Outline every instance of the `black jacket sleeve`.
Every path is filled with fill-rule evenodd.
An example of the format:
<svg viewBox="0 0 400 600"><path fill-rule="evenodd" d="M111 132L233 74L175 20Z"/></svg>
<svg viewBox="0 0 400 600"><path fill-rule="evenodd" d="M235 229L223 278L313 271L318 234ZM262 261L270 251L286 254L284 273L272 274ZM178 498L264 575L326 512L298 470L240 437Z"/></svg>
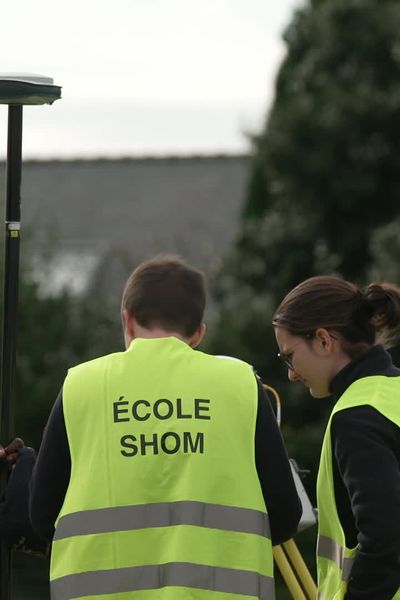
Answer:
<svg viewBox="0 0 400 600"><path fill-rule="evenodd" d="M302 512L301 504L296 489L283 440L273 411L269 400L260 382L258 382L258 407L255 440L255 450L256 466L271 525L272 543L276 545L288 540L296 533Z"/></svg>
<svg viewBox="0 0 400 600"><path fill-rule="evenodd" d="M345 600L391 600L400 586L400 471L399 467L400 431L398 427L369 405L339 411L332 419L331 433L333 442L335 495L339 517L345 532L347 546L352 547L358 544L359 550L352 571Z"/></svg>
<svg viewBox="0 0 400 600"><path fill-rule="evenodd" d="M41 444L32 476L30 487L30 517L33 529L41 539L50 541L54 533L54 524L62 506L69 482L71 467L71 460L63 412L61 391L52 410L45 428Z"/></svg>
<svg viewBox="0 0 400 600"><path fill-rule="evenodd" d="M5 491L5 493L0 502L0 536L7 546L26 551L45 554L47 548L46 544L34 535L30 523L28 510L29 500L29 484L35 460L35 454L32 448L24 447L18 451L19 456L11 471Z"/></svg>

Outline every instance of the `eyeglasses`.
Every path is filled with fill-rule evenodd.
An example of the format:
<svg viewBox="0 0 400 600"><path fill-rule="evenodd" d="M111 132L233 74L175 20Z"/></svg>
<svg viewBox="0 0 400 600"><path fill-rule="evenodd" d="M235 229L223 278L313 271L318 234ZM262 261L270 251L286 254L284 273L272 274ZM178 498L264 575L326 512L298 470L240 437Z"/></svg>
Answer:
<svg viewBox="0 0 400 600"><path fill-rule="evenodd" d="M278 357L290 371L294 371L295 370L293 364L293 355L297 345L296 345L291 352L285 353L281 352L277 354ZM315 331L311 332L309 332L303 335L302 337L307 339L311 339L315 336ZM329 332L328 332L330 337L337 340L339 338L338 337Z"/></svg>
<svg viewBox="0 0 400 600"><path fill-rule="evenodd" d="M290 371L294 371L293 360L293 355L297 345L296 345L291 352L286 353L280 352L277 355L278 357L283 363ZM302 337L308 339L312 339L314 336L314 332L309 332L300 337Z"/></svg>
<svg viewBox="0 0 400 600"><path fill-rule="evenodd" d="M292 354L294 353L277 353L277 356L290 371L293 371L294 369L292 362Z"/></svg>

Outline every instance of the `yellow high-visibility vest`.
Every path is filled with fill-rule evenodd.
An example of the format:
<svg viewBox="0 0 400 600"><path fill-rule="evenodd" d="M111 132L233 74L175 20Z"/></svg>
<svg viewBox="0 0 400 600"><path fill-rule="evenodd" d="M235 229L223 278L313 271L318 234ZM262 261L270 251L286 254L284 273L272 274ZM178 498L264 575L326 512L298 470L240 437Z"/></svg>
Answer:
<svg viewBox="0 0 400 600"><path fill-rule="evenodd" d="M345 535L338 516L335 498L332 462L331 431L331 425L332 417L339 411L358 406L368 405L373 407L388 419L400 427L400 377L370 376L356 381L346 390L335 405L329 420L323 443L317 483L317 498L319 527L317 547L318 595L319 600L343 600L351 575L351 571L358 548L348 548L346 544ZM400 600L400 590L394 595L394 600Z"/></svg>
<svg viewBox="0 0 400 600"><path fill-rule="evenodd" d="M274 599L273 562L268 515L256 469L254 443L258 401L257 384L251 367L246 363L224 357L216 357L194 350L178 338L135 339L127 351L108 355L69 370L63 389L63 409L71 456L71 478L62 508L57 519L51 559L51 600L68 600L72 598L111 600L242 600Z"/></svg>

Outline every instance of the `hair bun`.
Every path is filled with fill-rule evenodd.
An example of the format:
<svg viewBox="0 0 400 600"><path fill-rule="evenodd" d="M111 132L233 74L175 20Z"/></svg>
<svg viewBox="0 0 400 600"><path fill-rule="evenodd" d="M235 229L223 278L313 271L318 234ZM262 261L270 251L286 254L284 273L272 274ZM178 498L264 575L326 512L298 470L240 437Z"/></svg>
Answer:
<svg viewBox="0 0 400 600"><path fill-rule="evenodd" d="M360 290L358 290L355 307L352 316L353 321L356 325L362 329L368 324L375 313L375 307L370 301L367 295Z"/></svg>
<svg viewBox="0 0 400 600"><path fill-rule="evenodd" d="M398 325L400 317L400 301L397 288L389 284L381 283L371 283L366 289L364 295L372 310L371 316L375 327L377 331L386 328L390 329Z"/></svg>

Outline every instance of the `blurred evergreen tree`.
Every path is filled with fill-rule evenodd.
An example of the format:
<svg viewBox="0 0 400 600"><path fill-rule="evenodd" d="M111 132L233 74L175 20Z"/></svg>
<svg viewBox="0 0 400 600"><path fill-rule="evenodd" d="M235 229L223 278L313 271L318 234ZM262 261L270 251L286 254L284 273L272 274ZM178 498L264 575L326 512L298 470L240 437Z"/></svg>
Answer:
<svg viewBox="0 0 400 600"><path fill-rule="evenodd" d="M309 5L297 13L285 35L288 52L277 79L276 98L263 134L259 138L258 149L264 163L274 205L278 204L291 215L295 205L313 216L312 231L316 242L322 237L329 252L339 256L338 269L348 278L363 278L370 260L369 238L372 230L391 219L398 211L400 128L399 110L400 106L400 5L394 0L328 0Z"/></svg>

